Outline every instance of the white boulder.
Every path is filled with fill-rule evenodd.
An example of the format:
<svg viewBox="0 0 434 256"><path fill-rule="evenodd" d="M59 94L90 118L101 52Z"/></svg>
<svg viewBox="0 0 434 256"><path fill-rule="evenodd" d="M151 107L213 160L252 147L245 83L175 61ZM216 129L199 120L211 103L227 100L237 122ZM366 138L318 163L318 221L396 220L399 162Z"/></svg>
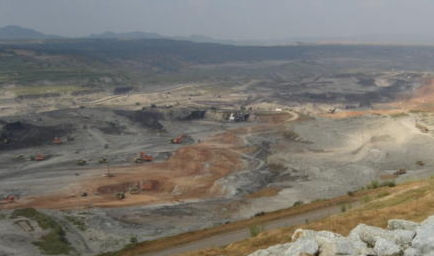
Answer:
<svg viewBox="0 0 434 256"><path fill-rule="evenodd" d="M415 231L417 227L421 226L420 225L420 224L415 222L404 220L396 219L392 219L388 221L387 229L392 230L404 230Z"/></svg>
<svg viewBox="0 0 434 256"><path fill-rule="evenodd" d="M375 255L380 256L400 256L402 253L402 251L399 246L392 242L383 238L378 238L373 249L375 253Z"/></svg>

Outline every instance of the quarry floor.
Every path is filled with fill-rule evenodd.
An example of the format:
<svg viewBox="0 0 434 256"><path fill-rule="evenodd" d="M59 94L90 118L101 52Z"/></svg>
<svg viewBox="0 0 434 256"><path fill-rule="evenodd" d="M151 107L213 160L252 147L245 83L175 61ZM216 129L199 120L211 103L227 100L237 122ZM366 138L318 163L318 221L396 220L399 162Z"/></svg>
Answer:
<svg viewBox="0 0 434 256"><path fill-rule="evenodd" d="M67 130L71 126L73 139L58 146L48 142L38 146L23 147L0 151L0 195L17 195L16 203L0 204L0 209L8 214L15 208L33 207L64 222L67 215L83 218L87 226L85 231L70 227L76 238L73 243L83 255L92 255L97 252L121 249L133 236L142 241L155 239L248 218L258 214L290 207L298 201L309 202L321 199L333 198L361 188L376 179L380 182L398 179L403 180L431 176L433 172L434 135L434 110L429 103L434 91L432 84L427 84L413 92L411 97L400 99L366 108L347 109L339 108L334 114L328 111L335 106L329 103L284 105L278 98L273 102L251 102L244 107L250 110L250 119L245 122L229 122L219 112L238 111L248 97L245 89L229 93L228 97L218 98L214 91L205 90L192 97L188 92L197 85L178 86L171 89L119 96L92 95L72 100L60 109L35 102L11 106L0 119L5 122L21 122ZM137 164L133 160L141 151L154 155L155 161ZM158 112L157 117L143 120L130 114L145 111ZM169 140L181 134L188 134L190 139L182 144L171 144ZM206 109L208 114L202 118L190 119L189 112ZM30 156L38 153L50 156L47 160L39 162L28 160ZM35 238L27 234L24 240L16 240L7 246L18 247L24 242ZM16 227L1 222L5 234L17 232ZM131 193L131 188L146 184L147 188L137 193ZM35 113L29 110L32 103L39 106ZM76 165L79 160L86 160L87 164L83 166ZM401 169L406 171L402 176L394 174ZM116 195L125 192L125 198L121 200ZM101 158L107 158L108 164L99 162ZM25 247L35 255L39 251ZM219 106L218 111L212 110L210 106ZM8 244L7 240L0 240L0 244ZM151 104L158 106L150 109ZM114 177L105 177L109 173Z"/></svg>

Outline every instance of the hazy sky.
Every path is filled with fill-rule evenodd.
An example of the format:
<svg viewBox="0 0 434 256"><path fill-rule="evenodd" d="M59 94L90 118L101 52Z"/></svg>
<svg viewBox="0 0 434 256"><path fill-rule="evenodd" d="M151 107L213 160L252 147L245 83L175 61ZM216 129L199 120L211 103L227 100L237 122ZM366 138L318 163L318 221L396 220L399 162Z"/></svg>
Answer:
<svg viewBox="0 0 434 256"><path fill-rule="evenodd" d="M225 39L280 39L307 36L341 36L371 34L434 34L434 0L0 0L0 26L13 24L33 28L43 32L68 36L80 36L109 30L117 32L136 31L155 32L167 35L183 35L200 34Z"/></svg>

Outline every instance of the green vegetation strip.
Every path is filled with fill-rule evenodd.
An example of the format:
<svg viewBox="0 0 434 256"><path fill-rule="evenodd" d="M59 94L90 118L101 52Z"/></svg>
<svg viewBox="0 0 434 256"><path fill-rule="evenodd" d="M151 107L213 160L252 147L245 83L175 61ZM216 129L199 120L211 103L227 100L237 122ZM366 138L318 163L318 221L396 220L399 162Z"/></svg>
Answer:
<svg viewBox="0 0 434 256"><path fill-rule="evenodd" d="M87 229L87 225L85 224L84 219L83 217L79 217L68 215L69 216L65 216L65 218L79 229L82 231L86 231Z"/></svg>
<svg viewBox="0 0 434 256"><path fill-rule="evenodd" d="M34 86L18 87L11 90L18 96L25 95L39 95L49 93L68 93L76 91L82 90L82 88L78 86L70 85L60 85L56 86Z"/></svg>
<svg viewBox="0 0 434 256"><path fill-rule="evenodd" d="M18 209L13 212L10 218L25 217L31 219L37 222L40 227L45 230L49 230L49 233L41 237L39 241L34 242L35 245L39 247L42 253L49 255L67 254L73 249L68 241L65 236L65 233L62 227L54 220L50 217L32 208L26 208L24 209Z"/></svg>

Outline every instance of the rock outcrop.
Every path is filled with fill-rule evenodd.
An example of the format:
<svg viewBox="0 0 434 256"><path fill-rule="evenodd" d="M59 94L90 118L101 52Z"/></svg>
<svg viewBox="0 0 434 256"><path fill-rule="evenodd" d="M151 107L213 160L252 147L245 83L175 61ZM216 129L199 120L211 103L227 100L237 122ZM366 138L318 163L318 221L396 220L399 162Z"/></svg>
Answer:
<svg viewBox="0 0 434 256"><path fill-rule="evenodd" d="M383 229L362 224L354 228L347 237L327 231L318 231L298 229L292 234L292 243L280 244L266 249L258 250L248 256L302 256L306 255L333 256L339 255L344 256L420 256L425 255L430 256L434 256L434 215L419 224L411 221L393 219L388 221L387 229Z"/></svg>

